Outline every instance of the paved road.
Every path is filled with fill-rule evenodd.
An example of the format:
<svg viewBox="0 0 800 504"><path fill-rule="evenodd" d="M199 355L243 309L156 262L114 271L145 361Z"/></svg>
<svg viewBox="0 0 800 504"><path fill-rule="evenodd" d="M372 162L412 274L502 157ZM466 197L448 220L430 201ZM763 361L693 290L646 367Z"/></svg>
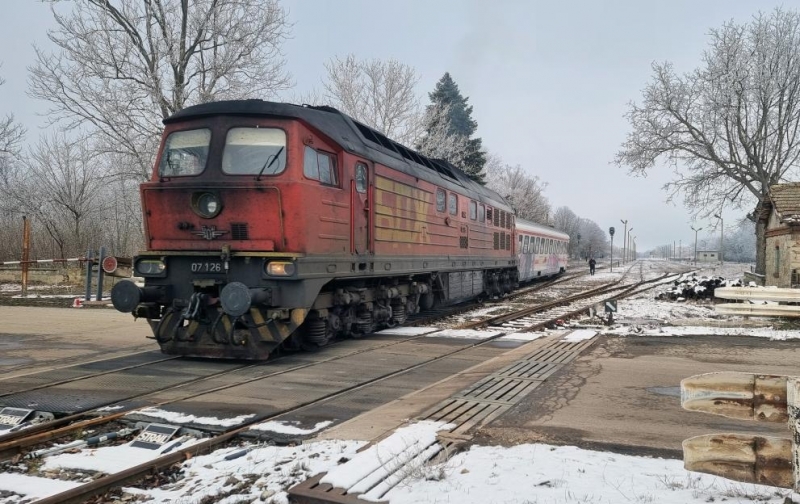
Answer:
<svg viewBox="0 0 800 504"><path fill-rule="evenodd" d="M695 412L684 411L680 406L679 385L681 379L696 374L723 370L780 374L800 374L800 343L771 341L764 338L721 336L696 336L692 337L602 337L592 348L537 389L522 403L481 432L479 439L484 442L507 444L538 441L614 450L625 453L655 454L680 457L681 440L695 435L724 432L754 432L789 437L785 425L742 421Z"/></svg>

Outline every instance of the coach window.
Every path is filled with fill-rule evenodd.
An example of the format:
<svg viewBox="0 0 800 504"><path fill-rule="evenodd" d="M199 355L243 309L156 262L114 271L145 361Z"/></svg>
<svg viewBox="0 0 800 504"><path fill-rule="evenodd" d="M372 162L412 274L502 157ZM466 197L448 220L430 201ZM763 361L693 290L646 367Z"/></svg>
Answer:
<svg viewBox="0 0 800 504"><path fill-rule="evenodd" d="M355 181L356 179L356 190L361 193L365 193L367 188L367 167L362 163L357 163L356 166Z"/></svg>
<svg viewBox="0 0 800 504"><path fill-rule="evenodd" d="M446 192L442 189L437 189L436 196L437 212L446 212Z"/></svg>
<svg viewBox="0 0 800 504"><path fill-rule="evenodd" d="M278 174L284 171L286 164L286 135L284 131L276 128L261 128L239 127L232 128L227 132L222 161L222 171L227 174L238 175L256 175L257 177Z"/></svg>
<svg viewBox="0 0 800 504"><path fill-rule="evenodd" d="M530 238L529 236L525 236L523 249L525 254L529 253L530 251Z"/></svg>
<svg viewBox="0 0 800 504"><path fill-rule="evenodd" d="M477 214L478 212L477 207L477 203L474 201L470 201L470 219L473 220L477 220Z"/></svg>
<svg viewBox="0 0 800 504"><path fill-rule="evenodd" d="M478 211L479 222L485 222L485 205L481 204Z"/></svg>
<svg viewBox="0 0 800 504"><path fill-rule="evenodd" d="M458 201L457 196L454 192L449 194L448 205L448 210L451 215L457 215L458 209Z"/></svg>
<svg viewBox="0 0 800 504"><path fill-rule="evenodd" d="M331 155L326 153L316 151L310 147L306 145L304 156L304 175L311 179L319 180L321 183L329 185L337 185L335 158Z"/></svg>
<svg viewBox="0 0 800 504"><path fill-rule="evenodd" d="M159 167L159 176L164 177L198 175L204 171L208 155L211 133L210 129L196 129L192 130L177 131L170 134L166 139Z"/></svg>
<svg viewBox="0 0 800 504"><path fill-rule="evenodd" d="M541 238L536 236L535 241L534 253L539 254L541 253Z"/></svg>

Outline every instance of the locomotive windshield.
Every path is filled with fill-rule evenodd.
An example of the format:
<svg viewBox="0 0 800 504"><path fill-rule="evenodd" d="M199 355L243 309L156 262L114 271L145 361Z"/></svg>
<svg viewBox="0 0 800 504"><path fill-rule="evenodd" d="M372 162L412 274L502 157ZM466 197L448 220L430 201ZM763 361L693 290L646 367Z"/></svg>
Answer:
<svg viewBox="0 0 800 504"><path fill-rule="evenodd" d="M208 155L211 133L210 129L197 129L195 130L177 131L172 133L167 137L159 166L159 175L164 177L197 175L202 172L205 168Z"/></svg>
<svg viewBox="0 0 800 504"><path fill-rule="evenodd" d="M240 127L230 129L227 134L222 163L222 169L224 173L236 175L275 175L284 171L286 164L286 135L283 130L272 128L258 128Z"/></svg>

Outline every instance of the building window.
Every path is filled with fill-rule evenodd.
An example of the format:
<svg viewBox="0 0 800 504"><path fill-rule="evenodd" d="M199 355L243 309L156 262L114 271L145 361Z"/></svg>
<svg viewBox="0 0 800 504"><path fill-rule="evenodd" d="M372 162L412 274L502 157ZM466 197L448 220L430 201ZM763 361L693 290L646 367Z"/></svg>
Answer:
<svg viewBox="0 0 800 504"><path fill-rule="evenodd" d="M356 166L355 178L356 182L356 190L361 193L365 193L368 185L367 168L365 164L361 163L357 163Z"/></svg>
<svg viewBox="0 0 800 504"><path fill-rule="evenodd" d="M437 212L445 212L446 208L446 192L442 189L437 189L436 196Z"/></svg>
<svg viewBox="0 0 800 504"><path fill-rule="evenodd" d="M330 154L316 151L310 147L306 145L304 156L304 175L311 179L319 180L321 183L329 185L337 185L336 166L334 157Z"/></svg>
<svg viewBox="0 0 800 504"><path fill-rule="evenodd" d="M454 192L449 194L448 207L449 213L452 215L457 215L458 209L458 201L457 196Z"/></svg>

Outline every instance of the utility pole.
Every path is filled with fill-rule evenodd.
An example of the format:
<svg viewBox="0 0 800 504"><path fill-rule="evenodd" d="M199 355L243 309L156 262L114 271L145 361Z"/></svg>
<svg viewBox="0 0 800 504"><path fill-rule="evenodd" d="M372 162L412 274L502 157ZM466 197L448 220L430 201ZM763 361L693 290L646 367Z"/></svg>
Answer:
<svg viewBox="0 0 800 504"><path fill-rule="evenodd" d="M723 259L724 254L723 249L724 251L724 221L720 214L713 215L720 220L720 228L721 226L720 235L720 246L719 255L721 264L724 264L724 257Z"/></svg>
<svg viewBox="0 0 800 504"><path fill-rule="evenodd" d="M693 231L695 231L695 236L694 257L694 264L697 265L697 235L699 231L703 229L704 228L700 228L696 229L692 226L690 226Z"/></svg>
<svg viewBox="0 0 800 504"><path fill-rule="evenodd" d="M631 261L635 258L631 253L632 249L631 247L632 241L631 237L632 235L633 227L632 227L628 230L627 237L627 241L628 247L627 245L628 250L629 260L632 260Z"/></svg>
<svg viewBox="0 0 800 504"><path fill-rule="evenodd" d="M627 255L627 225L628 221L626 220L620 219L621 223L625 224L624 225L623 242L623 247L622 264L624 265L626 261Z"/></svg>

